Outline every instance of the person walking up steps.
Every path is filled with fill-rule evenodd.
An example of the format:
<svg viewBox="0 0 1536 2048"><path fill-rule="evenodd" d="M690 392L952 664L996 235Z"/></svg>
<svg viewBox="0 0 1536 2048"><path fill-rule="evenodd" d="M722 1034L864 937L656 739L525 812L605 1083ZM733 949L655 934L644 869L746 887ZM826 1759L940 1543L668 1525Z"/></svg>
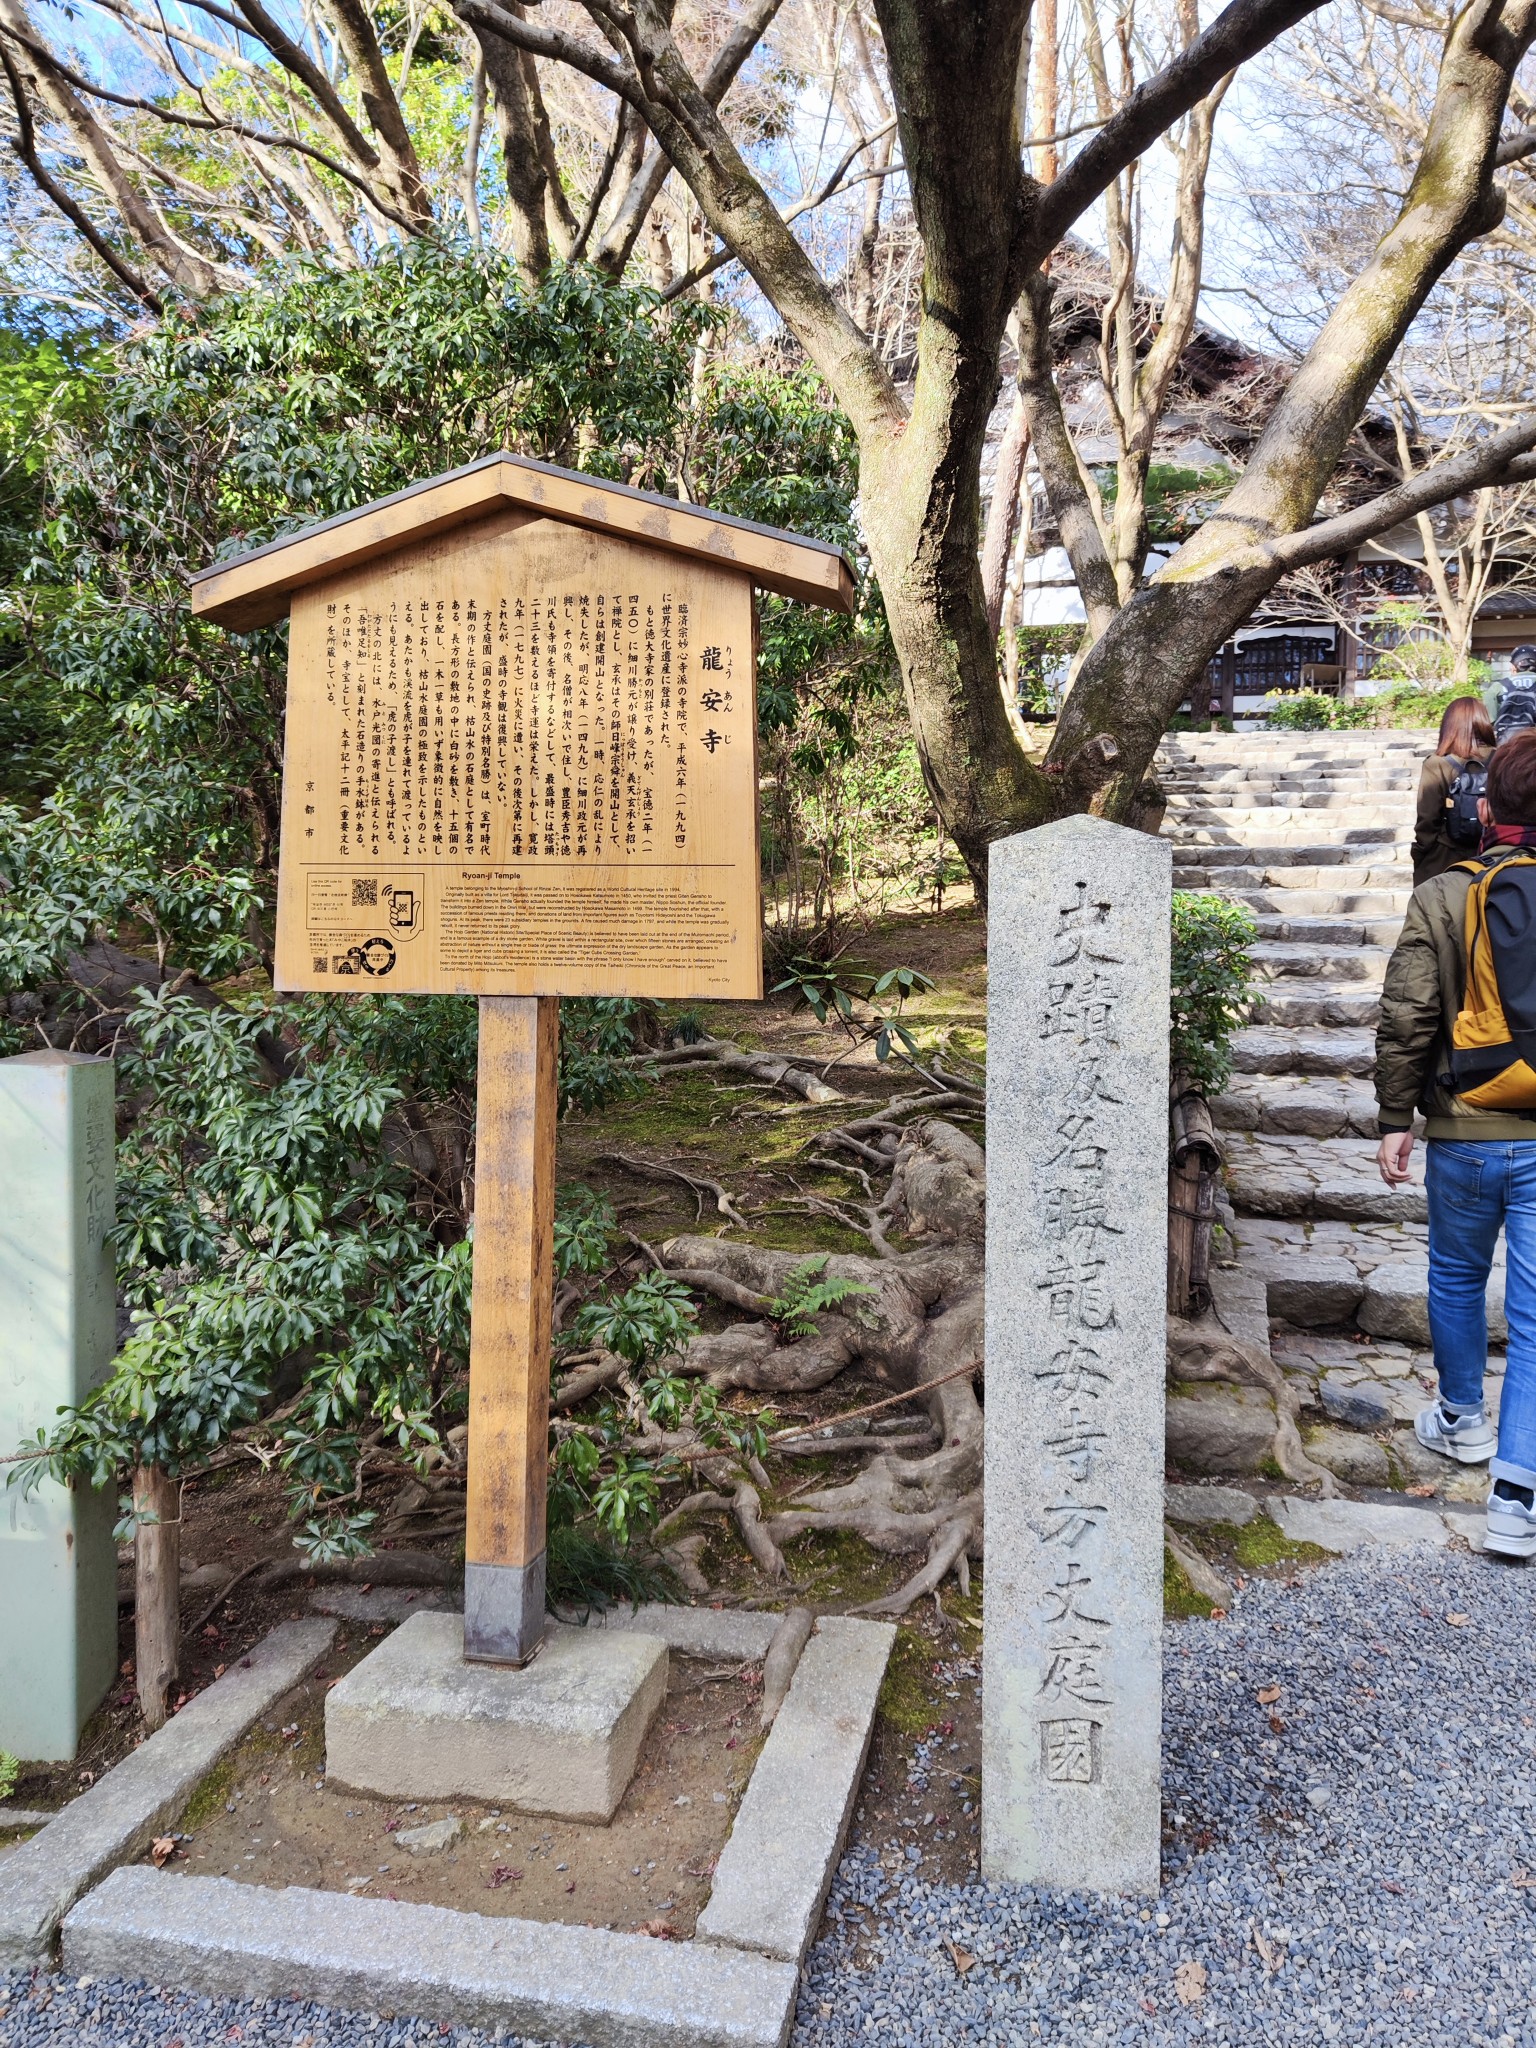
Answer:
<svg viewBox="0 0 1536 2048"><path fill-rule="evenodd" d="M1480 846L1481 830L1477 806L1483 792L1487 761L1495 746L1494 725L1480 697L1468 696L1452 700L1443 714L1435 750L1424 763L1419 785L1415 831L1411 852L1415 888L1476 852Z"/></svg>
<svg viewBox="0 0 1536 2048"><path fill-rule="evenodd" d="M1481 852L1415 889L1385 976L1376 1045L1380 1173L1389 1186L1408 1180L1415 1108L1424 1111L1429 1228L1429 1319L1440 1395L1416 1419L1416 1434L1425 1447L1466 1464L1490 1464L1487 1549L1516 1559L1536 1555L1536 731L1527 730L1501 743L1488 763ZM1486 1288L1500 1228L1506 1232L1507 1364L1496 1434L1487 1417L1482 1393L1487 1354Z"/></svg>

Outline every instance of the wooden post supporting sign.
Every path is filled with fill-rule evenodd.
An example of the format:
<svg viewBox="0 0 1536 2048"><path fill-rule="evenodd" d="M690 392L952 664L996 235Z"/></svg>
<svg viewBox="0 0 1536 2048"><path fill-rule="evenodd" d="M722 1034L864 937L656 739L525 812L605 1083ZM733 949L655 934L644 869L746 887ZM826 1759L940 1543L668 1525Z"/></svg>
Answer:
<svg viewBox="0 0 1536 2048"><path fill-rule="evenodd" d="M360 994L452 993L480 997L464 1654L472 1661L524 1664L543 1632L559 997L761 998L762 972L757 810L754 586L848 613L856 596L851 568L836 547L503 453L210 569L192 580L193 612L241 632L291 616L275 978L278 989Z"/></svg>
<svg viewBox="0 0 1536 2048"><path fill-rule="evenodd" d="M552 1297L559 998L490 998L479 1001L474 1271L472 1306L464 1655L471 1661L523 1664L536 1652L544 1631L548 1405Z"/></svg>

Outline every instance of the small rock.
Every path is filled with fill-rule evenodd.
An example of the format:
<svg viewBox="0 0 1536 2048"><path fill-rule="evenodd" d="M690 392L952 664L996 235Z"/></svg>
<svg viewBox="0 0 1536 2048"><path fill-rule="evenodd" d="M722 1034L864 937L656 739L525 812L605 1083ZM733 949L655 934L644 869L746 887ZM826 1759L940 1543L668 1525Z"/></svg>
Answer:
<svg viewBox="0 0 1536 2048"><path fill-rule="evenodd" d="M1258 1512L1259 1503L1253 1495L1239 1489L1216 1486L1201 1487L1169 1483L1165 1489L1165 1515L1176 1525L1188 1527L1226 1526L1247 1526Z"/></svg>
<svg viewBox="0 0 1536 2048"><path fill-rule="evenodd" d="M1335 1374L1327 1374L1319 1381L1319 1396L1324 1410L1333 1420L1358 1429L1373 1430L1389 1428L1397 1421L1391 1401L1383 1389L1369 1381L1345 1385Z"/></svg>
<svg viewBox="0 0 1536 2048"><path fill-rule="evenodd" d="M430 1855L439 1853L453 1846L464 1833L464 1825L458 1817L450 1815L422 1826L400 1832L395 1839L413 1855Z"/></svg>
<svg viewBox="0 0 1536 2048"><path fill-rule="evenodd" d="M1386 1487L1390 1479L1389 1461L1384 1447L1369 1437L1330 1424L1310 1431L1304 1441L1308 1457L1351 1485L1366 1487Z"/></svg>
<svg viewBox="0 0 1536 2048"><path fill-rule="evenodd" d="M1314 1811L1321 1813L1326 1811L1332 1803L1332 1788L1322 1785L1314 1785L1306 1789L1305 1798Z"/></svg>
<svg viewBox="0 0 1536 2048"><path fill-rule="evenodd" d="M1195 1383L1172 1390L1166 1404L1166 1451L1170 1464L1189 1473L1220 1475L1255 1473L1273 1448L1276 1424L1272 1402L1260 1389L1216 1383Z"/></svg>

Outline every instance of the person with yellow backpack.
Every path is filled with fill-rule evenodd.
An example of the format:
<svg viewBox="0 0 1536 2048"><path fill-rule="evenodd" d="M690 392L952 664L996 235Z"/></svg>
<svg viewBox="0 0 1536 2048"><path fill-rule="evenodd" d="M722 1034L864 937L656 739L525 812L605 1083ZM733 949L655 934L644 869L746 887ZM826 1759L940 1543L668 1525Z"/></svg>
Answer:
<svg viewBox="0 0 1536 2048"><path fill-rule="evenodd" d="M1415 889L1385 976L1376 1044L1380 1174L1390 1186L1408 1180L1416 1110L1424 1115L1429 1226L1429 1318L1440 1393L1416 1418L1416 1435L1427 1448L1463 1463L1490 1465L1487 1549L1512 1558L1536 1556L1536 729L1503 740L1488 762L1481 851ZM1507 1361L1496 1432L1486 1416L1483 1385L1487 1356L1486 1288L1501 1227L1506 1236Z"/></svg>

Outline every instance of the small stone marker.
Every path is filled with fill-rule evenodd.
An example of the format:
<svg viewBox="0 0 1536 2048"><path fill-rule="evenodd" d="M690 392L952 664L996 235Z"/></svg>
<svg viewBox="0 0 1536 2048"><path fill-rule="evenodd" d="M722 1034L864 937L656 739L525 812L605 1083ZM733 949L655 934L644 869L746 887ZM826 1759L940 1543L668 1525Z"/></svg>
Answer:
<svg viewBox="0 0 1536 2048"><path fill-rule="evenodd" d="M111 1063L57 1050L0 1060L0 1452L7 1453L55 1423L58 1408L78 1403L107 1375L114 1349L115 1305L110 1229L114 1210L114 1073ZM110 1685L116 1666L117 1631L114 1492L45 1482L28 1495L0 1480L0 1748L29 1761L73 1758L81 1728Z"/></svg>
<svg viewBox="0 0 1536 2048"><path fill-rule="evenodd" d="M1159 1879L1170 845L1150 836L1084 815L994 844L989 904L988 1187L986 1350L986 1629L983 1670L982 1869L985 1876L1066 1889L1156 1891Z"/></svg>

